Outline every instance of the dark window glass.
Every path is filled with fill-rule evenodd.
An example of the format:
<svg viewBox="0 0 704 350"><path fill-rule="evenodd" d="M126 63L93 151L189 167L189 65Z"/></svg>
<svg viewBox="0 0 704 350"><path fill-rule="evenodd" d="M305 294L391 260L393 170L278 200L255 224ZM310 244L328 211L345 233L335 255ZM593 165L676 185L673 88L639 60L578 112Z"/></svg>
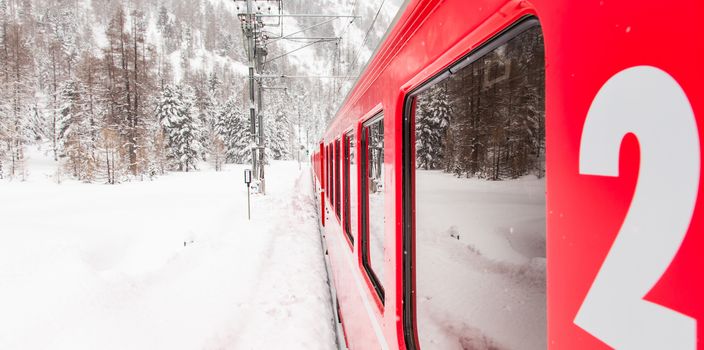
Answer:
<svg viewBox="0 0 704 350"><path fill-rule="evenodd" d="M357 222L356 223L357 213L356 201L357 199L357 176L355 164L355 139L353 133L348 133L343 140L344 158L343 164L344 168L344 205L343 216L345 232L352 243L354 243L354 232L356 232Z"/></svg>
<svg viewBox="0 0 704 350"><path fill-rule="evenodd" d="M338 218L340 218L341 204L341 200L340 195L341 191L340 182L340 140L336 140L334 144L334 158L335 190L335 211Z"/></svg>
<svg viewBox="0 0 704 350"><path fill-rule="evenodd" d="M382 301L384 300L384 290L381 283L384 279L384 234L385 212L384 198L385 194L384 167L384 129L383 120L380 115L364 125L363 154L363 161L362 168L364 172L363 177L364 208L363 225L363 264L369 275Z"/></svg>
<svg viewBox="0 0 704 350"><path fill-rule="evenodd" d="M333 161L333 155L332 144L331 144L327 146L328 152L328 160L327 158L329 172L328 173L328 198L331 204L334 202L334 193L333 189L334 183L333 179L334 175L333 170L334 172Z"/></svg>
<svg viewBox="0 0 704 350"><path fill-rule="evenodd" d="M534 25L418 95L415 100L415 235L416 311L418 336L422 349L546 349L546 257L544 57L541 29Z"/></svg>

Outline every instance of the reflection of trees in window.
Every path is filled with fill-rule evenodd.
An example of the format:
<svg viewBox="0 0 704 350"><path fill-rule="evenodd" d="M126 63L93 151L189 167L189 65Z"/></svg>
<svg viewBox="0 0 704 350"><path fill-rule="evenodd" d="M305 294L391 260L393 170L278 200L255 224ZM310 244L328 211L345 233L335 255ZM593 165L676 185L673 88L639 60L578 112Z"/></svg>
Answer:
<svg viewBox="0 0 704 350"><path fill-rule="evenodd" d="M452 112L447 91L447 84L441 83L432 87L424 98L419 99L417 107L416 126L416 131L417 137L416 146L417 166L426 170L440 168L446 154L444 147L447 142L447 130Z"/></svg>
<svg viewBox="0 0 704 350"><path fill-rule="evenodd" d="M380 121L369 126L369 187L370 193L375 193L381 191L383 186L383 172L384 130L383 123Z"/></svg>
<svg viewBox="0 0 704 350"><path fill-rule="evenodd" d="M353 234L356 230L356 225L353 225L354 221L351 217L356 214L356 202L352 198L353 195L356 199L356 181L357 177L355 163L354 159L355 157L354 133L350 133L345 135L343 143L344 151L343 155L344 175L344 217L345 231L352 243L354 243L354 238Z"/></svg>
<svg viewBox="0 0 704 350"><path fill-rule="evenodd" d="M385 221L384 206L384 171L383 167L384 159L384 132L383 119L379 118L364 126L362 165L364 184L362 191L365 195L364 201L365 205L362 215L362 261L381 300L384 301L384 289L382 285L384 278L384 227Z"/></svg>
<svg viewBox="0 0 704 350"><path fill-rule="evenodd" d="M336 140L334 143L334 167L335 189L335 195L334 193L335 201L335 212L338 218L340 217L341 196L340 193L341 192L340 185L340 140Z"/></svg>
<svg viewBox="0 0 704 350"><path fill-rule="evenodd" d="M547 347L546 330L545 265L545 201L544 156L544 63L542 38L539 27L517 26L511 40L490 44L494 49L461 68L455 67L447 78L417 93L414 103L416 170L405 185L415 200L405 218L412 229L403 233L414 240L404 241L404 249L411 249L405 266L415 277L415 283L406 292L406 297L415 302L410 308L422 349L543 349ZM441 172L474 179L455 179Z"/></svg>
<svg viewBox="0 0 704 350"><path fill-rule="evenodd" d="M441 169L459 176L476 177L497 180L520 177L527 174L544 175L544 64L542 35L539 28L534 28L522 33L519 40L511 40L453 75L448 79L419 95L416 110L416 165L423 169Z"/></svg>

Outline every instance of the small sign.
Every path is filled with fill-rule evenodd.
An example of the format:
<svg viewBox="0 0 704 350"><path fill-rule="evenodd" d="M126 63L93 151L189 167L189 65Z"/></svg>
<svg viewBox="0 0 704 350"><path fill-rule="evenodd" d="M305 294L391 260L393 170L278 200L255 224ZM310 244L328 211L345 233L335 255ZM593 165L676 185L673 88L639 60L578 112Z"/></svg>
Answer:
<svg viewBox="0 0 704 350"><path fill-rule="evenodd" d="M247 206L248 220L252 219L251 218L250 194L250 184L252 181L252 171L249 169L245 169L244 172L244 181L246 185L247 189Z"/></svg>
<svg viewBox="0 0 704 350"><path fill-rule="evenodd" d="M252 173L250 169L245 169L244 172L244 181L248 186L252 181Z"/></svg>

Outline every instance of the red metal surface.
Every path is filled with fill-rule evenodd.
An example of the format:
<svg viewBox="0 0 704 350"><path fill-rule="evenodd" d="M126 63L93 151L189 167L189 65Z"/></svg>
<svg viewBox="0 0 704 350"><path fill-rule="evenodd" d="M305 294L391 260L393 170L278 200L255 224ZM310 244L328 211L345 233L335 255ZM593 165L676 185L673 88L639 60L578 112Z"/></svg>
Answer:
<svg viewBox="0 0 704 350"><path fill-rule="evenodd" d="M401 137L404 100L406 94L526 15L534 15L540 20L544 36L546 63L547 231L548 291L548 344L551 349L609 349L604 342L576 325L574 319L616 237L630 207L639 173L641 147L633 134L624 138L620 152L620 177L582 176L579 171L580 143L587 114L597 93L612 76L630 67L645 65L656 67L670 75L684 90L696 118L699 140L704 137L704 66L700 63L704 55L704 30L698 23L704 12L704 2L699 0L665 1L602 1L540 0L531 1L459 0L434 1L412 0L323 136L326 146L353 126L358 141L362 122L383 108L385 119L386 238L385 281L386 301L382 308L362 267L358 245L351 252L335 214L325 217L325 230L341 309L345 317L345 330L351 349L404 349L402 302L402 144ZM686 236L674 260L645 299L696 319L698 340L704 337L704 281L701 277L704 266L704 200L699 197ZM325 187L327 153L322 146L316 161L320 164L319 181ZM384 345L374 331L374 321L380 326ZM374 308L368 309L363 300L371 301ZM703 193L700 175L698 193ZM356 157L361 154L357 141Z"/></svg>

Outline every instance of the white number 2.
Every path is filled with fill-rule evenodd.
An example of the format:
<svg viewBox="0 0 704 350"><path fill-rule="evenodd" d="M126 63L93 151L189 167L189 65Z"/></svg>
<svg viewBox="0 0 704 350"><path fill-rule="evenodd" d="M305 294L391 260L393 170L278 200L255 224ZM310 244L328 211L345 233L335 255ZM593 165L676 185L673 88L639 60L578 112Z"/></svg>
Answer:
<svg viewBox="0 0 704 350"><path fill-rule="evenodd" d="M575 324L615 349L678 349L695 350L697 345L696 320L686 315L643 299L664 274L680 248L692 218L697 196L700 172L700 148L696 120L691 106L682 88L669 74L652 66L636 66L619 72L607 81L597 94L589 110L582 135L579 164L580 174L617 177L619 173L619 158L620 146L624 136L632 132L638 139L641 155L639 177L628 213L612 246L574 320Z"/></svg>

